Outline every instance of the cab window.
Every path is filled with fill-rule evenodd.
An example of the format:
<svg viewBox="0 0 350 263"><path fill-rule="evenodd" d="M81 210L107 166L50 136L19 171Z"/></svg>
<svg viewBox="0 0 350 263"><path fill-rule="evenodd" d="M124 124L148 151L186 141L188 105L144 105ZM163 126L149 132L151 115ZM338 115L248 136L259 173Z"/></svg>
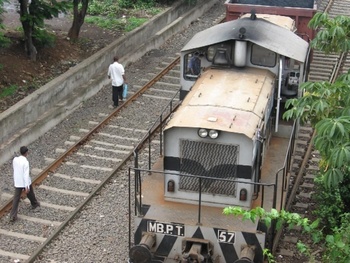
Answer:
<svg viewBox="0 0 350 263"><path fill-rule="evenodd" d="M198 52L194 52L186 55L184 60L185 62L184 69L185 73L184 75L185 79L189 80L193 80L197 79L201 72L201 62L200 53Z"/></svg>
<svg viewBox="0 0 350 263"><path fill-rule="evenodd" d="M276 64L276 53L263 47L259 46L254 44L252 47L251 58L251 63L258 66L270 67L274 67Z"/></svg>

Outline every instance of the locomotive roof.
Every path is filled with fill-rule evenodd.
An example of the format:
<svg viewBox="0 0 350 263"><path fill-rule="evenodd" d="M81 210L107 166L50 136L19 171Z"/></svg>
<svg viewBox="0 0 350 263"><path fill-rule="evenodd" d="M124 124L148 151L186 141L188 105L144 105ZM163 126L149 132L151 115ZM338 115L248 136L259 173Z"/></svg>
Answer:
<svg viewBox="0 0 350 263"><path fill-rule="evenodd" d="M249 138L253 139L256 131L262 121L271 92L272 92L275 78L273 74L267 70L254 68L245 68L244 70L240 69L221 70L219 69L210 69L203 73L194 85L191 91L185 98L180 107L174 114L165 129L169 129L173 127L179 127L200 128L213 129L235 133L245 134Z"/></svg>
<svg viewBox="0 0 350 263"><path fill-rule="evenodd" d="M304 62L308 51L308 43L293 32L287 29L282 25L277 25L267 20L258 16L255 20L245 17L216 25L198 33L188 42L182 50L182 52L200 48L223 42L230 40L241 40L239 37L240 33L239 30L244 27L246 31L244 39L251 42L282 55L292 58L300 62Z"/></svg>

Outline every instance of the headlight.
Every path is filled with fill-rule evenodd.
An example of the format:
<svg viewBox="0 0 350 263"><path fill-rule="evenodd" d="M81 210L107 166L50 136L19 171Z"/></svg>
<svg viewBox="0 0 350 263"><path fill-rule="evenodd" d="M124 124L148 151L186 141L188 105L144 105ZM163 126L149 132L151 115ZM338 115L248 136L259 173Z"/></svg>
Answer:
<svg viewBox="0 0 350 263"><path fill-rule="evenodd" d="M207 51L207 57L208 61L212 61L215 55L216 48L214 46L210 46Z"/></svg>
<svg viewBox="0 0 350 263"><path fill-rule="evenodd" d="M217 130L210 130L209 133L209 137L213 139L216 139L218 137L219 133Z"/></svg>
<svg viewBox="0 0 350 263"><path fill-rule="evenodd" d="M202 138L204 138L208 136L208 131L205 129L202 128L198 130L198 135Z"/></svg>

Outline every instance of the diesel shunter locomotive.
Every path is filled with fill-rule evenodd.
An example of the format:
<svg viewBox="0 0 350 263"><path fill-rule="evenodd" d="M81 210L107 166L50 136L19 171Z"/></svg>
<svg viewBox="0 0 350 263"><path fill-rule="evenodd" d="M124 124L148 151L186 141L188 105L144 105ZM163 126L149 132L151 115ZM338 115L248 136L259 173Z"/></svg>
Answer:
<svg viewBox="0 0 350 263"><path fill-rule="evenodd" d="M157 262L175 263L181 262L241 263L246 262L263 263L263 250L270 241L270 230L258 223L243 221L239 218L223 215L223 208L230 206L237 206L249 209L258 206L268 209L283 207L283 200L281 192L285 189L286 177L280 177L279 171L285 162L285 156L292 147L290 137L296 126L281 119L286 99L301 96L299 86L307 76L307 64L310 51L308 42L297 34L293 18L283 16L253 13L242 16L238 19L219 24L196 34L181 50L181 83L180 106L173 112L162 132L164 152L153 171L145 173L135 170L136 179L135 220L134 244L130 249L130 262L136 263Z"/></svg>

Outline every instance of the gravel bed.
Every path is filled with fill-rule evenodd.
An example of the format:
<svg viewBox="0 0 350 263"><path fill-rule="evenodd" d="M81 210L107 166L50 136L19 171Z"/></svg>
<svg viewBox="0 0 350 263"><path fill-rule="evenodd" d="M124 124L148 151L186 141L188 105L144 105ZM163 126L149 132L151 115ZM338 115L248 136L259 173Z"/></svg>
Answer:
<svg viewBox="0 0 350 263"><path fill-rule="evenodd" d="M114 153L105 151L99 151L91 149L91 153L87 153L85 154L97 155L102 158L107 158L103 160L96 160L95 158L86 156L79 156L75 155L71 157L67 158L67 161L81 164L81 165L85 165L90 166L91 162L96 167L101 167L108 168L112 170L116 167L117 163L119 163L122 157L118 157L118 155Z"/></svg>
<svg viewBox="0 0 350 263"><path fill-rule="evenodd" d="M66 206L75 207L79 205L83 201L85 197L72 195L63 193L56 193L45 189L39 188L36 189L36 193L38 196L38 200L40 195L41 200L44 200L49 203L62 206ZM44 208L40 209L44 211Z"/></svg>
<svg viewBox="0 0 350 263"><path fill-rule="evenodd" d="M45 225L42 225L38 226L38 223L19 219L15 224L9 223L8 223L6 219L2 219L0 220L2 228L8 231L18 231L24 234L28 235L32 235L42 237L46 237L50 235L54 231L55 227L55 226L49 224Z"/></svg>
<svg viewBox="0 0 350 263"><path fill-rule="evenodd" d="M34 262L49 262L53 259L57 262L127 262L128 252L128 179L126 172L119 174L111 180L76 218L44 251L40 257ZM92 98L84 102L79 109L58 125L29 146L30 152L28 158L32 168L44 169L46 165L46 157L55 158L61 154L56 152L56 148L64 148L64 142L70 140L70 135L84 136L78 129L92 127L87 122L91 120L102 119L104 115L112 111L111 87L106 86ZM152 77L147 73L154 73L154 69L164 68L163 62L175 57L194 34L212 25L212 21L225 12L224 0L220 0L211 10L171 39L159 49L148 52L143 58L126 68L126 74L131 91L144 84L143 79ZM142 96L141 101L132 105L123 111L123 118L119 118L113 125L119 125L123 127L142 129L148 129L154 120L152 114L142 112L142 107L150 105L153 114L158 115L160 110L163 106L152 107L156 100ZM79 166L63 165L55 172L65 174L80 173L83 178L101 180L110 172L88 169ZM45 190L39 188L36 192L39 200L64 205L78 205L82 198L61 194L51 195ZM0 167L1 178L2 182L0 192L7 192L12 194L13 188L11 160ZM65 219L55 214L55 209L42 206L39 211L40 217L50 220L61 221ZM19 220L14 226L14 230L21 225L32 228L32 223L28 223L24 220ZM19 214L28 214L32 212L21 208ZM147 164L146 154L142 154L141 161ZM158 150L152 152L152 159L156 159ZM0 222L4 224L7 218L3 218ZM117 144L118 142L112 138L111 142ZM178 72L174 71L173 75L178 76ZM135 136L141 136L136 131ZM118 130L115 134L122 132Z"/></svg>
<svg viewBox="0 0 350 263"><path fill-rule="evenodd" d="M72 184L72 180L67 179L59 177L54 176L50 176L50 177L46 179L44 184L47 186L53 187L62 188L62 187L67 190L81 192L89 193L95 188L96 184L81 182L74 181L74 184Z"/></svg>
<svg viewBox="0 0 350 263"><path fill-rule="evenodd" d="M37 242L28 240L21 239L19 238L2 235L0 235L0 243L5 244L13 251L15 251L20 254L22 254L29 255L40 243L41 242ZM10 261L6 261L9 262L13 262L12 260Z"/></svg>
<svg viewBox="0 0 350 263"><path fill-rule="evenodd" d="M79 174L80 177L86 179L90 179L101 180L111 172L99 170L94 170L82 167L78 165L73 166L71 165L63 165L59 167L56 172L58 173L67 175L68 174Z"/></svg>

